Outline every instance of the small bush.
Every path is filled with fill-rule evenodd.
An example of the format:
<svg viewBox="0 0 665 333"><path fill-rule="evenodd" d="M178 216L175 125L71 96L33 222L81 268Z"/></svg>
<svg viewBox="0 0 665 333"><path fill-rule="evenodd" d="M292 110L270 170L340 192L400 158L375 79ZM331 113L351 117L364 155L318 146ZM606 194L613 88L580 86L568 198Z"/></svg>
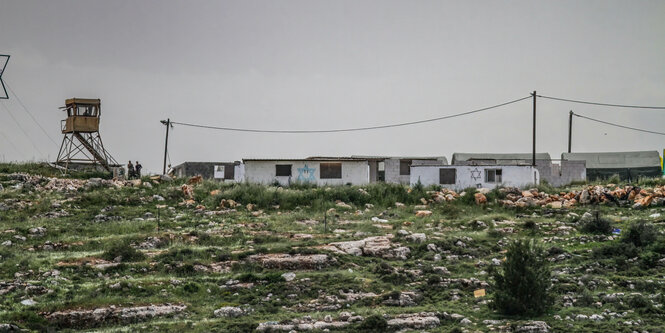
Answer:
<svg viewBox="0 0 665 333"><path fill-rule="evenodd" d="M580 296L577 300L576 305L585 306L590 306L594 301L594 297L592 293L587 289L585 288L581 295Z"/></svg>
<svg viewBox="0 0 665 333"><path fill-rule="evenodd" d="M607 179L606 181L607 183L618 184L621 182L621 179L619 174L614 174L608 178Z"/></svg>
<svg viewBox="0 0 665 333"><path fill-rule="evenodd" d="M388 327L386 319L379 315L375 314L367 317L358 327L361 331L370 332L378 332L385 331Z"/></svg>
<svg viewBox="0 0 665 333"><path fill-rule="evenodd" d="M187 292L188 293L195 293L199 291L200 289L199 285L195 283L191 282L184 285L183 290Z"/></svg>
<svg viewBox="0 0 665 333"><path fill-rule="evenodd" d="M524 228L527 230L536 230L538 226L537 225L535 221L531 220L528 220L524 222Z"/></svg>
<svg viewBox="0 0 665 333"><path fill-rule="evenodd" d="M553 193L557 193L557 189L552 186L545 180L541 180L540 184L536 187L539 192L547 193L551 194Z"/></svg>
<svg viewBox="0 0 665 333"><path fill-rule="evenodd" d="M466 205L475 205L475 193L477 193L477 189L472 187L471 187L464 189L464 195L459 198L459 202Z"/></svg>
<svg viewBox="0 0 665 333"><path fill-rule="evenodd" d="M631 296L628 300L628 304L631 308L635 309L639 309L648 308L652 306L651 302L646 298L639 294L638 294Z"/></svg>
<svg viewBox="0 0 665 333"><path fill-rule="evenodd" d="M623 236L621 240L626 243L631 243L637 247L642 247L647 246L653 243L657 240L658 236L658 232L655 226L651 223L641 221L632 224L628 227Z"/></svg>
<svg viewBox="0 0 665 333"><path fill-rule="evenodd" d="M655 268L658 264L658 262L661 258L661 254L651 251L646 251L641 254L640 255L640 262L643 267L647 269L651 268Z"/></svg>
<svg viewBox="0 0 665 333"><path fill-rule="evenodd" d="M593 254L594 258L622 258L626 259L631 258L638 256L638 249L632 243L618 242L610 242L594 249Z"/></svg>
<svg viewBox="0 0 665 333"><path fill-rule="evenodd" d="M523 240L516 240L509 244L505 262L501 264L501 269L492 273L495 282L494 305L500 312L510 315L538 315L543 313L553 304L553 298L550 291L551 283L551 272L545 256L545 251L533 241Z"/></svg>
<svg viewBox="0 0 665 333"><path fill-rule="evenodd" d="M133 262L142 260L146 257L143 253L131 247L129 243L123 242L124 243L119 243L112 246L103 253L102 258L106 260L112 261L119 257L121 262Z"/></svg>
<svg viewBox="0 0 665 333"><path fill-rule="evenodd" d="M596 212L592 218L582 222L581 227L582 231L589 233L600 234L609 234L612 232L613 228L610 221L601 217L599 213L600 212Z"/></svg>

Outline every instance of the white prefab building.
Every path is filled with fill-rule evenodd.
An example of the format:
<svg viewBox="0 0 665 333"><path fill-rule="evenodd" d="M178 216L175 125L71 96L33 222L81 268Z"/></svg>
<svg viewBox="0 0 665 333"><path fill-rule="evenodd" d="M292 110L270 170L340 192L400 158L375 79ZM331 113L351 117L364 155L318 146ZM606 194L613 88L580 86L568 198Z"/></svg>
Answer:
<svg viewBox="0 0 665 333"><path fill-rule="evenodd" d="M427 157L389 156L374 156L352 155L353 158L367 159L369 166L369 175L370 183L378 182L382 182L400 184L410 184L410 167L413 165L448 165L446 157L440 156Z"/></svg>
<svg viewBox="0 0 665 333"><path fill-rule="evenodd" d="M317 158L295 159L244 159L244 180L249 183L262 184L269 184L278 183L284 186L296 183L310 183L318 185L343 185L347 184L358 185L369 184L369 167L366 159L325 157L315 157Z"/></svg>
<svg viewBox="0 0 665 333"><path fill-rule="evenodd" d="M492 188L500 186L523 187L540 183L540 175L538 170L534 166L511 165L466 165L462 166L458 165L444 166L418 165L411 166L410 184L413 186L419 182L425 186L432 185L438 185L455 190L462 190L469 187L482 188Z"/></svg>

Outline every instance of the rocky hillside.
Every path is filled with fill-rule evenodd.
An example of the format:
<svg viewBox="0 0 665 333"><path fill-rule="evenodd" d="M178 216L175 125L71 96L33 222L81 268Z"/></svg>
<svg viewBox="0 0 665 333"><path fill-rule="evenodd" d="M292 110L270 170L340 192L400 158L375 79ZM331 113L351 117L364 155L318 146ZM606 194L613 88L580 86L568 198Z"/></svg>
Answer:
<svg viewBox="0 0 665 333"><path fill-rule="evenodd" d="M665 244L663 236L665 189L659 179L635 184L594 184L562 188L470 190L460 193L439 189L382 184L366 186L321 188L302 186L288 188L222 184L192 179L146 178L134 181L118 181L96 178L58 178L52 169L0 166L0 332L55 330L249 332L332 331L529 332L662 332L665 319ZM493 271L503 266L506 246L516 238L535 238L545 249L552 272L553 307L539 317L502 316L493 306Z"/></svg>

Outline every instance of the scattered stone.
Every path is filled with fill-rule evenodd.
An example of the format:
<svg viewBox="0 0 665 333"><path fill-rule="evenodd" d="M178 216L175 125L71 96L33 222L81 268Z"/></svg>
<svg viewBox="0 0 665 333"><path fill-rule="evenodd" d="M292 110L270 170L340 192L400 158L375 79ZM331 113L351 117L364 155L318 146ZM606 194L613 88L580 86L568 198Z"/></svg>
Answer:
<svg viewBox="0 0 665 333"><path fill-rule="evenodd" d="M416 233L407 236L404 238L412 242L421 243L425 242L427 237L426 236L424 233Z"/></svg>
<svg viewBox="0 0 665 333"><path fill-rule="evenodd" d="M388 305L405 307L408 306L416 306L419 301L422 297L420 294L414 292L410 292L400 292L396 298L389 297L382 302L382 304Z"/></svg>
<svg viewBox="0 0 665 333"><path fill-rule="evenodd" d="M343 202L338 200L337 202L336 200L336 207L341 208L348 209L352 209L352 206Z"/></svg>
<svg viewBox="0 0 665 333"><path fill-rule="evenodd" d="M550 328L551 328L546 322L542 321L531 321L516 327L515 329L515 333L548 333Z"/></svg>
<svg viewBox="0 0 665 333"><path fill-rule="evenodd" d="M485 195L481 193L475 193L474 196L475 203L478 205L486 204L487 203L487 199Z"/></svg>
<svg viewBox="0 0 665 333"><path fill-rule="evenodd" d="M369 237L362 240L332 243L327 245L321 246L320 248L338 253L349 254L359 256L377 256L388 259L393 258L402 259L406 259L410 251L408 247L403 247L391 241L389 236L379 236Z"/></svg>
<svg viewBox="0 0 665 333"><path fill-rule="evenodd" d="M42 227L35 227L29 229L29 234L35 236L43 236L46 234L47 230L46 228Z"/></svg>
<svg viewBox="0 0 665 333"><path fill-rule="evenodd" d="M388 320L387 323L390 328L397 329L425 329L432 328L436 327L440 325L440 321L436 314L432 313L422 312L424 313L406 314L402 314L395 316L395 318Z"/></svg>
<svg viewBox="0 0 665 333"><path fill-rule="evenodd" d="M26 299L19 302L23 305L28 306L32 306L37 304L38 303L31 299Z"/></svg>
<svg viewBox="0 0 665 333"><path fill-rule="evenodd" d="M300 255L300 254L293 255L289 254L259 254L255 255L248 256L248 260L260 263L264 267L268 268L287 269L319 269L334 263L334 259L325 254Z"/></svg>
<svg viewBox="0 0 665 333"><path fill-rule="evenodd" d="M285 280L285 281L289 282L294 280L296 276L296 274L292 272L288 272L281 275Z"/></svg>
<svg viewBox="0 0 665 333"><path fill-rule="evenodd" d="M416 212L416 217L428 217L432 215L432 212L428 210L420 210Z"/></svg>
<svg viewBox="0 0 665 333"><path fill-rule="evenodd" d="M2 323L1 325L0 323L0 332L4 333L5 332L18 332L22 331L18 326L11 324ZM0 185L0 189L1 191L1 187Z"/></svg>
<svg viewBox="0 0 665 333"><path fill-rule="evenodd" d="M94 327L99 326L107 322L114 322L129 323L138 321L142 321L156 317L170 315L184 311L187 307L184 305L178 305L165 304L161 305L156 305L129 307L119 307L113 306L100 308L81 310L73 310L57 311L44 316L49 322L66 327Z"/></svg>
<svg viewBox="0 0 665 333"><path fill-rule="evenodd" d="M226 306L218 309L214 311L214 316L217 317L231 317L233 318L242 316L247 314L249 311L243 309L239 307Z"/></svg>

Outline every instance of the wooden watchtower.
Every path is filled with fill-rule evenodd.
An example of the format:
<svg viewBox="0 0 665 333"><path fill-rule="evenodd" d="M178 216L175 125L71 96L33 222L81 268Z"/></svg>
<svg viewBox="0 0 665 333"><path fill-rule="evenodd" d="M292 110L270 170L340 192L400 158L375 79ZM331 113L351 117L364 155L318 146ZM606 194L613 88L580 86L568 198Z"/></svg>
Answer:
<svg viewBox="0 0 665 333"><path fill-rule="evenodd" d="M63 167L66 169L91 167L97 169L101 168L112 173L112 169L120 166L116 160L107 152L103 145L99 131L99 124L101 112L101 106L100 99L92 99L72 98L65 101L65 106L59 108L64 110L67 114L67 118L61 122L61 129L64 136L55 164Z"/></svg>

